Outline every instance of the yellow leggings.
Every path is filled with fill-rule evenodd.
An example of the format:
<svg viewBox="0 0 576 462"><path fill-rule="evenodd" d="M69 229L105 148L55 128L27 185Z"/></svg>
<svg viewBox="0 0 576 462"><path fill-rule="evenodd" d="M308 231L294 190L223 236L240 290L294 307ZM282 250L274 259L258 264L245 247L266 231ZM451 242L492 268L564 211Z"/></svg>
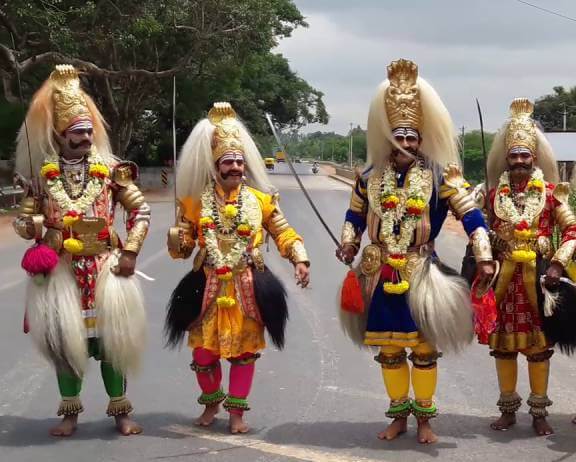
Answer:
<svg viewBox="0 0 576 462"><path fill-rule="evenodd" d="M413 363L411 372L406 359L406 352L404 347L389 345L381 347L379 358L382 365L382 373L385 386L391 401L391 406L388 413L388 417L403 417L406 412L398 414L394 410L406 410L404 403L409 403L410 381L414 392L415 402L412 406L412 413L418 416L422 412L428 417L432 417L436 409L433 400L437 382L437 371L436 360L439 355L437 351L427 343L423 342L411 348L412 352L410 358Z"/></svg>
<svg viewBox="0 0 576 462"><path fill-rule="evenodd" d="M547 414L545 408L552 404L547 395L548 382L550 365L550 357L554 351L544 347L533 347L520 351L528 359L528 371L531 393L528 402L531 414L536 417L545 417ZM495 351L491 354L496 358L496 366L500 391L500 397L498 405L502 413L515 413L520 407L521 399L516 392L518 373L517 352L507 352Z"/></svg>

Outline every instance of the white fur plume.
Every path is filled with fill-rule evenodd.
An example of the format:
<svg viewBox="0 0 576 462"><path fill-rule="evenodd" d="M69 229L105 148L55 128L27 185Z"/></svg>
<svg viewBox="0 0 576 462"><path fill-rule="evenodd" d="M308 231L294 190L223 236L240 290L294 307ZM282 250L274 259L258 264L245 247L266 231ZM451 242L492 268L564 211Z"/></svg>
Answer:
<svg viewBox="0 0 576 462"><path fill-rule="evenodd" d="M429 343L446 352L458 352L471 343L474 337L473 311L472 309L469 289L465 280L458 275L452 275L444 274L435 263L429 259L419 267L414 270L410 283L408 300L412 316L420 331Z"/></svg>
<svg viewBox="0 0 576 462"><path fill-rule="evenodd" d="M86 331L81 313L82 307L80 293L69 263L62 259L42 285L37 285L31 277L28 282L26 303L31 335L35 343L45 357L52 362L56 362L68 367L81 378L85 370L88 357L86 339Z"/></svg>
<svg viewBox="0 0 576 462"><path fill-rule="evenodd" d="M96 288L95 303L98 315L98 330L102 344L104 358L111 363L114 368L124 375L137 372L139 368L142 354L145 347L147 334L147 322L142 291L135 276L127 277L117 276L111 272L111 268L117 265L118 261L117 253L113 253L105 262L98 277Z"/></svg>

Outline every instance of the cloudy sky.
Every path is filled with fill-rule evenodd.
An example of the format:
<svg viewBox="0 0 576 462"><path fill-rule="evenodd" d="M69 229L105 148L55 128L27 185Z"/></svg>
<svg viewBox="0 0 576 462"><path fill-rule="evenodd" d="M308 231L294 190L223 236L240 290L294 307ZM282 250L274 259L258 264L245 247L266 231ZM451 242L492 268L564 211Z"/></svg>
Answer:
<svg viewBox="0 0 576 462"><path fill-rule="evenodd" d="M479 128L474 98L478 98L482 106L486 128L491 131L500 126L506 116L510 101L515 97L524 96L533 99L551 92L555 85L576 86L576 0L528 0L531 4L572 17L574 21L551 15L516 0L294 0L309 24L309 28L297 30L290 39L283 40L277 50L288 58L292 67L302 77L325 94L324 98L331 120L327 126L308 126L305 131L319 130L346 133L351 122L365 127L368 105L379 82L385 79L387 63L400 57L414 60L419 66L420 75L425 78L436 88L452 115L455 124L468 130Z"/></svg>

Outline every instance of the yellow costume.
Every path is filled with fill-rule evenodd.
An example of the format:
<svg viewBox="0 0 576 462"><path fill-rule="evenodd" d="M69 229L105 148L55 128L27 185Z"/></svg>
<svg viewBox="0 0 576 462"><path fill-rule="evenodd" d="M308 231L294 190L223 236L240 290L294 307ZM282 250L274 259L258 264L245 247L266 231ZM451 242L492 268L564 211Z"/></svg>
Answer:
<svg viewBox="0 0 576 462"><path fill-rule="evenodd" d="M188 258L197 247L193 270L180 282L171 299L166 325L170 344L177 344L188 331L188 345L193 351L192 368L196 373L202 392L198 402L207 406L225 400L224 407L235 414L248 409L247 399L254 372L254 363L265 346L264 331L265 327L276 346L283 348L287 310L284 287L265 265L260 249L266 231L274 240L282 256L295 264L309 264L302 239L288 224L277 203L278 197L273 187L268 183L263 161L254 143L228 103L215 103L207 118L197 124L184 147L178 170L180 206L177 223L169 232L168 247L172 258ZM217 170L223 166L237 165L237 175L245 167L246 178L234 189L225 192L222 185L226 178ZM232 363L228 396L220 389L221 377L220 359L227 359Z"/></svg>

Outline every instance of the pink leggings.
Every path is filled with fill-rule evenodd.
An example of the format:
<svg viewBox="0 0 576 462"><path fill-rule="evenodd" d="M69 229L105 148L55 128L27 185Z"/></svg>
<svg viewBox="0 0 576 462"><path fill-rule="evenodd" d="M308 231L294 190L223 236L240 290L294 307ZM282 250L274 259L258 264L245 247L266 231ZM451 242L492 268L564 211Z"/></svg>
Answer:
<svg viewBox="0 0 576 462"><path fill-rule="evenodd" d="M206 394L211 394L216 392L221 388L222 373L219 356L204 348L195 348L193 351L193 360L200 366L214 366L214 369L209 372L196 372L197 379L202 392ZM230 369L229 392L229 396L236 398L246 399L249 395L255 370L255 363L243 364L238 364L233 362ZM231 359L233 361L245 359L252 357L253 353L247 353ZM231 409L230 412L242 414L242 410Z"/></svg>

